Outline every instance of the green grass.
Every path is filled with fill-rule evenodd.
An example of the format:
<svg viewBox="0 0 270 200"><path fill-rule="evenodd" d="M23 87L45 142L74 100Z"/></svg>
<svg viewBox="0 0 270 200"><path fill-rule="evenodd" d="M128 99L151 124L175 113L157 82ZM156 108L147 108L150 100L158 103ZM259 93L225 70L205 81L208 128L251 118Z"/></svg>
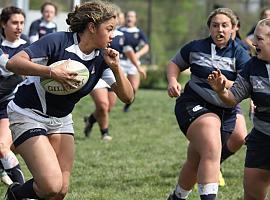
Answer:
<svg viewBox="0 0 270 200"><path fill-rule="evenodd" d="M110 117L110 131L113 137L111 142L103 142L100 138L99 127L95 125L90 138L86 139L83 134L83 116L87 115L94 110L94 105L90 97L86 97L79 102L74 110L73 115L75 123L76 155L71 181L70 190L66 198L68 200L127 200L146 200L151 199L162 200L166 199L168 194L176 184L179 169L186 157L186 151L187 141L180 131L174 115L174 105L175 99L168 98L166 90L144 90L140 89L136 97L136 100L129 113L123 113L122 108L123 104L119 101L113 110ZM219 189L219 200L231 200L243 199L243 191L242 183L245 146L238 153L226 161L223 165L223 173L225 177L227 185ZM189 199L199 199L197 190L191 194ZM27 178L31 176L20 158L20 160ZM0 186L0 193L4 194L5 188L2 183ZM243 108L247 110L247 102L245 102ZM249 131L251 125L248 119L247 121Z"/></svg>

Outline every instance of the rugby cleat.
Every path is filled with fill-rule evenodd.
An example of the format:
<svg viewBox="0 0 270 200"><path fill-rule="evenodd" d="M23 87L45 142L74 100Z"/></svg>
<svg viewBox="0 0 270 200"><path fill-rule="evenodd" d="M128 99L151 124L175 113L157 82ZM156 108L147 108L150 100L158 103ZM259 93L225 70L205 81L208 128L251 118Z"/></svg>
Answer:
<svg viewBox="0 0 270 200"><path fill-rule="evenodd" d="M13 182L6 172L3 170L0 171L0 176L1 182L2 182L8 186L12 184Z"/></svg>
<svg viewBox="0 0 270 200"><path fill-rule="evenodd" d="M20 186L20 184L16 182L13 182L8 188L4 198L4 200L16 200L16 198L12 190L14 188Z"/></svg>
<svg viewBox="0 0 270 200"><path fill-rule="evenodd" d="M173 191L169 196L167 199L168 200L185 200L176 196L175 191Z"/></svg>
<svg viewBox="0 0 270 200"><path fill-rule="evenodd" d="M225 180L223 176L221 170L219 173L219 186L224 187L226 185Z"/></svg>
<svg viewBox="0 0 270 200"><path fill-rule="evenodd" d="M111 141L112 140L112 136L111 136L107 133L103 134L102 133L102 137L101 135L103 141Z"/></svg>

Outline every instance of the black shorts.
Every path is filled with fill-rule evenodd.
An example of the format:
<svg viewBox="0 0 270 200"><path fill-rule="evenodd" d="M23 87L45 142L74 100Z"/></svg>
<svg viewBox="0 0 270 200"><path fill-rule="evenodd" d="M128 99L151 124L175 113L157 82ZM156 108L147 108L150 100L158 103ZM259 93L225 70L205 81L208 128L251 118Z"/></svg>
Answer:
<svg viewBox="0 0 270 200"><path fill-rule="evenodd" d="M234 129L236 120L236 109L232 108L224 108L218 107L208 103L193 91L189 88L189 90L185 89L185 91L176 101L175 110L175 114L180 128L182 132L186 135L188 129L191 123L200 116L207 113L214 113L218 115L221 121L221 133L225 132L231 134Z"/></svg>
<svg viewBox="0 0 270 200"><path fill-rule="evenodd" d="M7 101L1 102L0 105L0 119L3 119L8 118L7 111L7 106L9 102L9 100Z"/></svg>
<svg viewBox="0 0 270 200"><path fill-rule="evenodd" d="M270 170L270 136L267 135L253 128L251 132L246 138L246 143L247 147L246 154L245 163L245 167L250 168L257 168L261 169Z"/></svg>

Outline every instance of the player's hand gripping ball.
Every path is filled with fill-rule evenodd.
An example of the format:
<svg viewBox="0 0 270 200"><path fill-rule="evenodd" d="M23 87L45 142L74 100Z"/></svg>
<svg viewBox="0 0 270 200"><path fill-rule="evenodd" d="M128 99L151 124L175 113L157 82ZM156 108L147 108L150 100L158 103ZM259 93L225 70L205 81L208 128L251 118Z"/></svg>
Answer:
<svg viewBox="0 0 270 200"><path fill-rule="evenodd" d="M83 64L77 61L73 60L69 60L68 61L66 68L66 69L72 72L76 72L78 74L76 77L77 83L75 83L75 87L64 88L64 86L60 83L50 78L41 78L40 82L42 86L45 90L46 91L52 94L59 95L66 95L71 94L81 89L87 82L89 78L89 72L86 66ZM67 60L60 60L62 61L58 61L50 65L52 68L57 66L66 61L67 61Z"/></svg>

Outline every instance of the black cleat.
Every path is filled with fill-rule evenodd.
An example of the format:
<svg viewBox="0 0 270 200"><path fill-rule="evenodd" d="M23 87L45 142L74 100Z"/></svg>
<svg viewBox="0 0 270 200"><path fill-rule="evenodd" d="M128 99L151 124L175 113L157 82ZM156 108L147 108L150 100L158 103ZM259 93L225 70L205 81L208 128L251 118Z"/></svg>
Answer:
<svg viewBox="0 0 270 200"><path fill-rule="evenodd" d="M84 117L85 126L84 131L85 137L89 137L92 130L93 125L94 124L89 121L89 117Z"/></svg>
<svg viewBox="0 0 270 200"><path fill-rule="evenodd" d="M16 182L13 182L8 188L4 198L4 200L16 200L16 198L12 190L13 189L16 187L20 186L20 184Z"/></svg>
<svg viewBox="0 0 270 200"><path fill-rule="evenodd" d="M168 200L185 200L176 196L174 190L169 196L167 199Z"/></svg>

